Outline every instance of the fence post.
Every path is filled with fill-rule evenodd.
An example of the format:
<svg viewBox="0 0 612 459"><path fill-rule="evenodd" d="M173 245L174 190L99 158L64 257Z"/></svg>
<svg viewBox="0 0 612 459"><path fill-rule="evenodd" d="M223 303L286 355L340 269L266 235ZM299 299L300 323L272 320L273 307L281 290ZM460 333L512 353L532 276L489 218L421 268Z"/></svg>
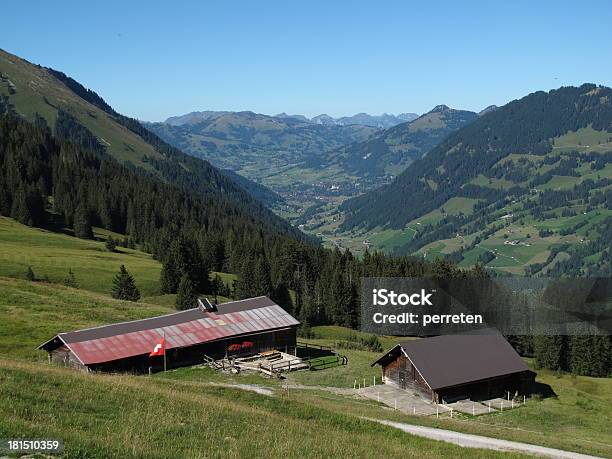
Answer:
<svg viewBox="0 0 612 459"><path fill-rule="evenodd" d="M437 404L436 409L436 417L439 418L439 407Z"/></svg>
<svg viewBox="0 0 612 459"><path fill-rule="evenodd" d="M473 416L475 416L475 407L473 402L472 413L473 411Z"/></svg>
<svg viewBox="0 0 612 459"><path fill-rule="evenodd" d="M488 411L490 414L491 410L491 403L489 400L488 405Z"/></svg>
<svg viewBox="0 0 612 459"><path fill-rule="evenodd" d="M501 402L501 412L503 412L503 399Z"/></svg>
<svg viewBox="0 0 612 459"><path fill-rule="evenodd" d="M353 390L357 389L356 388L357 381L355 379L354 382Z"/></svg>
<svg viewBox="0 0 612 459"><path fill-rule="evenodd" d="M413 415L416 415L416 407L413 406Z"/></svg>
<svg viewBox="0 0 612 459"><path fill-rule="evenodd" d="M523 399L523 405L525 405L526 396L524 394Z"/></svg>
<svg viewBox="0 0 612 459"><path fill-rule="evenodd" d="M453 410L451 407L450 416L452 419L453 417Z"/></svg>

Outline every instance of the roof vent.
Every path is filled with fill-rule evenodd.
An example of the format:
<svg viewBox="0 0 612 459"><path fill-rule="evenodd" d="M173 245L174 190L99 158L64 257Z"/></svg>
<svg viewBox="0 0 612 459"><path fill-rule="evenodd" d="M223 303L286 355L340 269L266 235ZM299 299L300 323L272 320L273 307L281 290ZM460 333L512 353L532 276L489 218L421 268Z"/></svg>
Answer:
<svg viewBox="0 0 612 459"><path fill-rule="evenodd" d="M217 309L216 305L213 305L205 296L202 300L202 298L198 298L198 307L202 310L206 312L212 312L217 310Z"/></svg>

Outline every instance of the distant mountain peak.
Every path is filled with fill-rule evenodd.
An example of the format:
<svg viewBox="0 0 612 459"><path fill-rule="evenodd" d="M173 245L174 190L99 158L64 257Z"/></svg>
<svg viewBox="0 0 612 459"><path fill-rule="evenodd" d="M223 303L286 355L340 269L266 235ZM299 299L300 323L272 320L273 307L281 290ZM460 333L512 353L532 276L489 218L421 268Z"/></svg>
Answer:
<svg viewBox="0 0 612 459"><path fill-rule="evenodd" d="M447 105L441 104L436 106L428 113L444 112L445 111L452 110Z"/></svg>
<svg viewBox="0 0 612 459"><path fill-rule="evenodd" d="M489 105L478 113L479 116L481 116L493 111L497 110L499 107L495 105Z"/></svg>

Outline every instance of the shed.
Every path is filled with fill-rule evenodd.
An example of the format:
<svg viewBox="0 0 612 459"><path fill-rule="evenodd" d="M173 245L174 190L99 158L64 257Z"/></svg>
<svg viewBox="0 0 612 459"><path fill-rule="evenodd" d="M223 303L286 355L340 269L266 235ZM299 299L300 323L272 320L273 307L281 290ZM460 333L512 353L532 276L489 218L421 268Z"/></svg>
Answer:
<svg viewBox="0 0 612 459"><path fill-rule="evenodd" d="M426 394L436 403L465 399L479 400L511 394L526 394L530 392L534 383L535 375L503 336L494 330L487 329L475 334L446 335L402 342L398 344L373 363L381 365L384 382L406 390L417 390Z"/></svg>
<svg viewBox="0 0 612 459"><path fill-rule="evenodd" d="M168 368L202 363L205 357L220 358L226 356L242 343L248 342L250 352L258 352L274 349L287 349L295 347L298 321L269 298L263 296L215 305L205 300L199 300L196 308L156 317L95 327L58 334L38 347L48 352L49 360L63 363L80 369L100 371L124 371L145 372L151 367L156 370L164 366L161 357L149 357L156 344L165 338L166 358Z"/></svg>

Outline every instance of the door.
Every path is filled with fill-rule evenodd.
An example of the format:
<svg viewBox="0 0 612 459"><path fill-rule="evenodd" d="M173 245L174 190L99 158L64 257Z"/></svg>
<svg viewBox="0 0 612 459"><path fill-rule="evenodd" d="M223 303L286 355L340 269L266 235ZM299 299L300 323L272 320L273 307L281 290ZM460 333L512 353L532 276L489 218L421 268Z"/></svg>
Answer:
<svg viewBox="0 0 612 459"><path fill-rule="evenodd" d="M408 372L401 370L399 372L399 387L402 389L406 389L408 385Z"/></svg>

